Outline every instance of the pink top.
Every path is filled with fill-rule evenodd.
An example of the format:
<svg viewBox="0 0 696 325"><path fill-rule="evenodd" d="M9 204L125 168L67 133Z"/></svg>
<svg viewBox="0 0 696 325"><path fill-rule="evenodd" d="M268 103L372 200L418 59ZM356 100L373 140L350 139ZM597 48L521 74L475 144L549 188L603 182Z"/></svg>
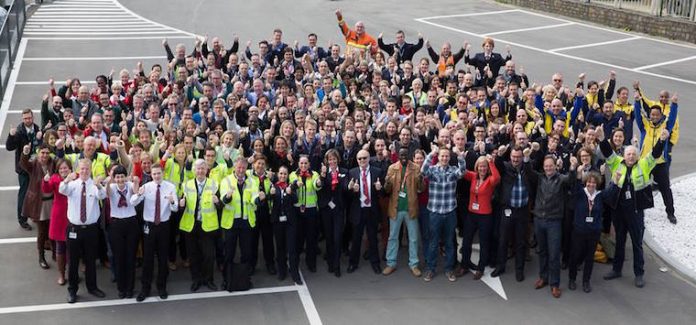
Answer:
<svg viewBox="0 0 696 325"><path fill-rule="evenodd" d="M42 180L41 190L45 193L53 193L53 199L49 229L49 237L51 240L62 241L66 241L66 230L68 225L67 210L68 208L67 197L57 191L62 180L62 179L58 173L52 175L48 182Z"/></svg>

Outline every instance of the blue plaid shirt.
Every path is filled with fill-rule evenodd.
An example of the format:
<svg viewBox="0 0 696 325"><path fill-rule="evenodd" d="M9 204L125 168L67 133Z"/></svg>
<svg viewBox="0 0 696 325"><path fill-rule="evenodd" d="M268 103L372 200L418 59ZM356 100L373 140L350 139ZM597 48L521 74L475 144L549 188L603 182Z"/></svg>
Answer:
<svg viewBox="0 0 696 325"><path fill-rule="evenodd" d="M529 196L528 190L524 184L521 171L517 176L516 180L513 186L511 191L510 206L514 208L519 208L527 205Z"/></svg>
<svg viewBox="0 0 696 325"><path fill-rule="evenodd" d="M448 165L444 167L438 165L432 166L432 152L426 158L422 167L422 175L429 178L429 195L427 209L432 212L441 214L445 214L454 210L457 206L456 193L457 181L462 178L466 165L463 159L458 160L458 167Z"/></svg>

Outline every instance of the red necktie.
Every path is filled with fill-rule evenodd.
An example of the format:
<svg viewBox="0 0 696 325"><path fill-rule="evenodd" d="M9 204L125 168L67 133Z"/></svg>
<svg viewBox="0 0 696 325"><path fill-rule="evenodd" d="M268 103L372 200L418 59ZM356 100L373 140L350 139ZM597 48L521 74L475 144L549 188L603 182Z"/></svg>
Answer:
<svg viewBox="0 0 696 325"><path fill-rule="evenodd" d="M363 168L362 171L362 178L363 188L363 192L365 196L364 204L367 205L369 205L371 201L370 202L369 188L369 184L367 178L366 172L366 168Z"/></svg>
<svg viewBox="0 0 696 325"><path fill-rule="evenodd" d="M81 197L80 208L80 220L83 224L85 223L87 219L86 198L86 184L83 180L82 185Z"/></svg>
<svg viewBox="0 0 696 325"><path fill-rule="evenodd" d="M157 185L156 197L155 202L154 225L159 225L161 220L160 219L160 199L160 186L162 185Z"/></svg>

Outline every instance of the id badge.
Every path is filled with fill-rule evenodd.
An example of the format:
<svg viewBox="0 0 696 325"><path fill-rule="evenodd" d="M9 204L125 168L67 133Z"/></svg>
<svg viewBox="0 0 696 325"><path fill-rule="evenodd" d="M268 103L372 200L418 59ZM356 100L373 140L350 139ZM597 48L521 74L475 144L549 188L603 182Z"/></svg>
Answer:
<svg viewBox="0 0 696 325"><path fill-rule="evenodd" d="M68 235L69 239L77 239L77 233L73 231L70 231Z"/></svg>
<svg viewBox="0 0 696 325"><path fill-rule="evenodd" d="M334 209L336 208L336 204L331 200L328 204L328 206L330 209Z"/></svg>
<svg viewBox="0 0 696 325"><path fill-rule="evenodd" d="M400 193L399 191L399 197L402 198L406 198L407 195L406 192L401 191Z"/></svg>
<svg viewBox="0 0 696 325"><path fill-rule="evenodd" d="M148 225L144 225L143 230L144 234L147 234L145 235L149 234L150 230Z"/></svg>
<svg viewBox="0 0 696 325"><path fill-rule="evenodd" d="M305 205L301 205L300 208L300 212L303 213L304 213L306 208L305 209Z"/></svg>
<svg viewBox="0 0 696 325"><path fill-rule="evenodd" d="M594 219L593 217L586 217L585 220L586 223L592 223Z"/></svg>
<svg viewBox="0 0 696 325"><path fill-rule="evenodd" d="M511 209L505 209L504 211L505 217L511 217L512 211Z"/></svg>
<svg viewBox="0 0 696 325"><path fill-rule="evenodd" d="M479 209L479 204L475 202L473 203L472 204L472 210L474 210L478 211Z"/></svg>
<svg viewBox="0 0 696 325"><path fill-rule="evenodd" d="M630 191L626 191L625 194L625 198L626 200L630 200L632 198L631 193Z"/></svg>
<svg viewBox="0 0 696 325"><path fill-rule="evenodd" d="M287 216L283 215L282 215L280 216L279 217L279 222L286 222L287 220Z"/></svg>

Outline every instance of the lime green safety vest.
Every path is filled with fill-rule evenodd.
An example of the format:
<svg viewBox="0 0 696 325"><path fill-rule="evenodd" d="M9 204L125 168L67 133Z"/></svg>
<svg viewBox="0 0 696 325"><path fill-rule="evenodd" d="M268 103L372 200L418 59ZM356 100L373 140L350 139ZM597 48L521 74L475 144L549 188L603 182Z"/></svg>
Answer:
<svg viewBox="0 0 696 325"><path fill-rule="evenodd" d="M217 184L221 184L222 179L224 179L224 178L232 173L233 169L227 167L227 165L223 163L224 164L219 164L210 170L209 173L208 177L214 180Z"/></svg>
<svg viewBox="0 0 696 325"><path fill-rule="evenodd" d="M639 191L651 185L652 182L651 177L651 171L656 165L656 160L651 154L638 160L637 164L632 169L630 177L635 191ZM621 173L621 177L617 185L619 188L623 187L626 175L627 166L623 163L623 158L613 153L606 161L612 176L618 171Z"/></svg>
<svg viewBox="0 0 696 325"><path fill-rule="evenodd" d="M246 177L244 182L243 193L240 194L237 186L238 180L234 173L224 178L221 182L221 186L220 193L223 198L229 193L231 193L231 201L225 205L222 212L221 225L222 229L231 229L235 219L240 218L247 220L252 228L255 227L256 216L255 215L256 206L255 202L258 196L258 184L250 177Z"/></svg>
<svg viewBox="0 0 696 325"><path fill-rule="evenodd" d="M320 188L315 188L315 183L319 178L319 174L315 172L312 172L312 176L304 181L303 186L298 187L297 194L298 200L294 206L297 207L304 206L308 208L312 208L317 206L317 192ZM296 172L292 172L289 177L289 183L291 184L300 179Z"/></svg>
<svg viewBox="0 0 696 325"><path fill-rule="evenodd" d="M202 228L205 232L210 232L219 229L217 212L213 200L214 195L217 191L217 185L214 180L208 178L202 191L199 208L201 216ZM179 227L181 231L190 232L193 230L194 222L196 219L195 210L198 199L198 192L196 186L196 179L194 178L185 182L183 188L184 195L186 203L185 209Z"/></svg>
<svg viewBox="0 0 696 325"><path fill-rule="evenodd" d="M191 170L186 171L184 167L183 175L181 169L183 168L176 161L174 158L169 158L166 162L164 168L164 179L176 186L177 192L178 197L183 195L183 189L182 184L186 181L194 178L194 174Z"/></svg>
<svg viewBox="0 0 696 325"><path fill-rule="evenodd" d="M272 185L270 180L268 176L268 174L266 174L264 180L264 191L266 195L266 200L268 203L269 213L272 206L272 200L270 197L270 189ZM252 178L257 187L257 188L261 188L259 184L260 180L258 176L251 170L247 170L246 173L247 177Z"/></svg>
<svg viewBox="0 0 696 325"><path fill-rule="evenodd" d="M111 164L111 160L109 156L103 153L95 153L94 158L90 161L92 162L91 166L92 178L95 179L99 176L102 176L104 179L107 175L107 170ZM73 171L77 171L77 164L81 158L86 158L82 153L74 153L74 154L65 155L65 159L70 162L73 167Z"/></svg>

